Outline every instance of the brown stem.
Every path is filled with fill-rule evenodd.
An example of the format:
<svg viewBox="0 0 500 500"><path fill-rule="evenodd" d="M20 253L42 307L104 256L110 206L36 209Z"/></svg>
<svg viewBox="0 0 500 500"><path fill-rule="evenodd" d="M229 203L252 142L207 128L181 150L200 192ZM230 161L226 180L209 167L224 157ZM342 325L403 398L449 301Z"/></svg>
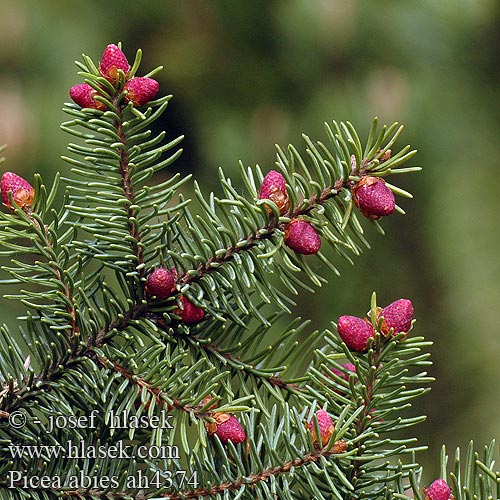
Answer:
<svg viewBox="0 0 500 500"><path fill-rule="evenodd" d="M314 454L308 454L303 457L286 462L283 465L270 468L263 471L239 478L233 482L227 482L207 488L201 488L191 491L164 493L160 496L169 498L169 500L194 499L194 498L215 496L226 491L232 491L238 489L242 486L251 486L263 481L267 480L272 476L277 476L288 472L293 468L299 468L318 461L323 457L328 458L333 455L341 453L345 451L347 447L346 443L342 440L335 442L331 450L327 451L323 449Z"/></svg>
<svg viewBox="0 0 500 500"><path fill-rule="evenodd" d="M140 266L139 275L142 278L145 274L145 268L140 265L144 263L144 254L143 249L139 242L141 241L141 236L138 226L133 222L137 214L137 210L131 207L135 205L135 196L130 176L129 163L129 155L127 149L127 139L123 127L123 123L122 110L119 104L115 102L118 116L118 119L115 123L117 133L124 147L119 148L120 158L119 166L120 170L122 186L125 196L130 203L126 208L127 212L127 218L129 221L129 233L132 238L131 247L132 253L137 257L137 266Z"/></svg>
<svg viewBox="0 0 500 500"><path fill-rule="evenodd" d="M133 222L137 214L136 210L131 208L135 203L135 197L130 176L129 165L129 155L126 147L127 141L123 126L122 109L117 100L121 92L117 92L114 102L118 117L115 126L123 146L119 149L120 157L119 166L123 191L129 203L126 209L129 222L129 233L133 239L131 249L137 260L137 266L144 263L144 255L142 246L138 243L141 239L140 231ZM142 310L140 306L133 306L129 311L125 312L121 318L117 318L104 329L99 332L95 339L88 338L85 345L80 345L69 359L59 360L43 375L36 376L31 387L36 387L42 381L47 383L57 376L67 364L75 358L83 356L94 358L93 347L100 347L104 344L106 335L112 330L125 328L129 321L138 315ZM81 333L76 321L76 310L73 297L59 270L55 265L50 264L54 270L58 280L62 283L66 297L71 304L65 310L70 314L71 338L79 338ZM53 249L48 233L48 228L44 226L44 244ZM39 223L27 212L34 225L41 229ZM140 266L139 276L143 277L145 273L144 267ZM17 386L12 393L17 394L21 391ZM6 396L3 390L2 396Z"/></svg>
<svg viewBox="0 0 500 500"><path fill-rule="evenodd" d="M319 450L315 453L309 453L304 456L284 463L284 464L251 474L249 476L241 477L232 482L226 482L215 485L209 488L200 488L190 491L179 491L163 493L159 496L173 500L193 499L201 497L210 497L228 491L233 491L244 486L250 487L256 484L267 480L272 476L276 476L288 473L290 470L309 465L318 461L323 457L328 459L332 456L346 451L347 445L345 441L340 440L335 442L332 448L328 451L324 449ZM80 489L76 490L57 491L62 498L80 497L99 498L103 500L120 500L126 498L132 498L135 500L143 500L147 497L142 493L132 496L126 492L104 492L97 490L91 490Z"/></svg>
<svg viewBox="0 0 500 500"><path fill-rule="evenodd" d="M210 258L204 265L200 264L197 269L197 274L193 275L188 272L179 275L176 282L183 285L197 281L205 275L209 273L217 271L217 266L213 266L212 263L223 264L233 260L235 254L241 253L249 250L257 245L261 241L269 239L273 236L276 229L284 230L287 224L278 220L274 217L271 217L269 224L263 228L261 228L254 233L248 234L246 238L240 240L236 245L228 247L224 256ZM324 189L319 195L315 195L309 198L308 203L301 203L294 210L283 213L283 217L293 219L301 215L307 215L318 206L323 204L330 199L338 195L342 187L346 187L350 186L349 181L345 182L339 179L335 184ZM244 241L248 244L240 246Z"/></svg>
<svg viewBox="0 0 500 500"><path fill-rule="evenodd" d="M70 304L66 306L66 312L70 315L71 319L70 323L71 329L70 338L80 337L80 329L76 321L76 310L73 296L71 295L69 287L63 278L60 271L54 263L48 261L48 265L54 270L58 281L62 284L64 290L64 294ZM43 226L43 243L53 251L54 247L49 237L48 230L48 226ZM31 216L31 210L28 214L34 226L42 230L38 221Z"/></svg>
<svg viewBox="0 0 500 500"><path fill-rule="evenodd" d="M97 357L98 362L102 367L107 368L111 367L122 376L141 388L141 390L145 390L156 397L157 401L159 401L162 394L166 394L162 389L152 384L143 378L130 371L129 369L124 367L115 361L105 357ZM172 406L182 411L192 414L199 418L199 413L198 408L185 404L177 398L170 396L167 397L172 401Z"/></svg>
<svg viewBox="0 0 500 500"><path fill-rule="evenodd" d="M373 391L376 380L376 375L370 377L366 386L367 401L363 401L363 408L357 421L356 429L356 433L359 437L366 429L366 425L367 417L369 417L370 411L368 408L372 401ZM351 474L351 479L355 479L359 474L360 469L362 462L356 460ZM380 367L379 356L380 358L380 351L375 351L372 365L375 369L375 374ZM358 447L357 455L360 456L363 454L362 446Z"/></svg>
<svg viewBox="0 0 500 500"><path fill-rule="evenodd" d="M197 281L207 274L216 270L211 264L215 262L221 264L232 261L235 254L250 250L261 241L272 237L276 229L284 230L286 224L272 217L268 225L243 239L239 242L234 246L228 248L225 257L212 257L205 264L198 267L198 274L194 276L186 272L178 276L177 282L183 285ZM106 336L114 329L120 330L126 327L130 320L138 317L148 309L144 306L134 305L131 309L125 312L121 318L117 318L98 333L95 339L88 339L86 345L78 348L74 356L69 358L65 363L59 362L49 369L43 380L48 382L60 372L65 365L75 357L85 356L97 360L92 348L101 347L106 343ZM131 220L135 218L136 210L131 208L135 201L129 170L129 158L126 146L126 138L122 125L121 107L117 104L119 119L115 124L120 138L124 146L120 151L120 168L123 190L130 204L127 208L127 217ZM309 198L308 203L299 204L292 212L288 211L282 215L291 219L308 214L315 208L337 195L343 187L350 187L349 181L345 182L339 179L334 185L326 188L319 195L315 195ZM131 221L129 232L134 241L131 245L139 265L145 261L142 247L135 242L140 241L140 232ZM278 377L270 377L269 382L276 386L294 392L298 391L296 387L286 383ZM35 382L40 383L42 376L35 378ZM145 268L141 267L141 276L145 274ZM66 287L68 297L72 300L69 293L69 289ZM241 246L238 243L246 242L248 244ZM13 391L19 393L19 389L17 388ZM72 318L75 313L73 308ZM38 387L35 383L32 387ZM230 359L229 355L225 355Z"/></svg>

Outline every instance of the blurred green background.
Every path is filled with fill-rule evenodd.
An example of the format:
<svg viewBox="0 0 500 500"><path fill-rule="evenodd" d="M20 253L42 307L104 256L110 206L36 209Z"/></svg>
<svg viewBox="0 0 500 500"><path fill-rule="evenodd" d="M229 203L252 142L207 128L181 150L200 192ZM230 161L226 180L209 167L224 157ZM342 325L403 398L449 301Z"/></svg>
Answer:
<svg viewBox="0 0 500 500"><path fill-rule="evenodd" d="M39 170L49 182L55 171L69 169L60 159L68 139L58 125L68 118L60 111L70 86L80 82L73 61L85 53L98 61L106 45L120 41L130 60L139 46L144 51L142 74L161 64L166 68L159 76L162 94L175 94L163 124L170 137L185 133L184 154L172 170L194 173L207 189L217 189L214 173L219 165L236 178L238 160L272 169L275 143L285 146L290 142L302 149L301 133L324 140L323 121L350 120L364 135L376 114L384 123L401 122L406 128L399 146L409 143L420 151L412 163L425 167L422 173L399 177L392 181L415 194L415 200L398 200L408 215L395 215L382 222L387 234L384 238L368 227L372 250L359 257L354 268L339 262L343 274L313 296L299 299L300 313L322 329L341 314L362 315L368 310L371 291L376 290L382 306L402 296L413 299L418 322L414 331L434 341L432 374L437 378L430 393L418 404L429 420L416 430L431 450L423 457L428 466L427 474L438 473L438 453L442 442L451 448L473 439L480 445L500 435L500 344L499 327L500 281L500 230L498 220L500 208L500 3L495 0L289 0L204 0L160 1L0 0L0 143L8 143L6 168L28 177ZM3 322L10 319L2 305Z"/></svg>

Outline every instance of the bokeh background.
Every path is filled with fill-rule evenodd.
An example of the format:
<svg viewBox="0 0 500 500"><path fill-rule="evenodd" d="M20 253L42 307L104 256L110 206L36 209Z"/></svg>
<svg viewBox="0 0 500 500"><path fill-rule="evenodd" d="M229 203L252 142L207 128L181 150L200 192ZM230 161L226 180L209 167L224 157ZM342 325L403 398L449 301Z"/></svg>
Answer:
<svg viewBox="0 0 500 500"><path fill-rule="evenodd" d="M185 133L184 154L172 170L194 173L207 190L217 189L215 171L220 166L236 178L238 160L272 169L275 143L302 147L301 133L324 140L323 121L349 120L365 135L375 114L385 123L400 122L406 126L399 147L409 143L419 151L412 164L424 167L422 173L399 177L394 181L414 194L414 200L399 200L407 215L396 214L382 222L387 234L384 238L367 226L372 250L357 258L355 267L339 262L343 275L313 295L298 299L300 315L313 319L313 327L324 328L341 314L365 314L372 290L376 290L382 306L402 296L413 299L418 320L415 332L433 340L431 374L438 379L417 410L429 416L417 432L430 449L421 457L430 476L438 472L438 453L443 442L452 450L473 438L479 446L500 435L500 331L499 322L500 286L500 133L500 3L496 0L204 0L160 1L120 0L0 0L0 144L8 143L6 168L29 178L37 170L49 181L57 170L67 171L68 167L61 159L68 138L58 127L66 118L61 110L70 86L80 82L73 63L84 52L98 61L106 44L121 41L130 60L139 46L144 52L143 73L163 64L165 69L159 76L162 92L175 94L163 124L170 137ZM9 303L1 302L2 320L9 322L18 311Z"/></svg>

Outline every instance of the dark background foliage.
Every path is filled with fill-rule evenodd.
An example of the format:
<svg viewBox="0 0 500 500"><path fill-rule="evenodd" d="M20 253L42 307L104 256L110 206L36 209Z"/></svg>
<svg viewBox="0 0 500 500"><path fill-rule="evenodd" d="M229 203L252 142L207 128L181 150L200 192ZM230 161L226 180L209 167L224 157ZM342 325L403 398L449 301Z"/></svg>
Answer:
<svg viewBox="0 0 500 500"><path fill-rule="evenodd" d="M420 150L413 163L424 167L423 172L393 181L414 194L414 201L399 199L408 215L394 215L383 222L386 238L367 227L372 249L357 259L355 268L340 262L342 277L329 276L330 285L298 300L301 316L312 318L314 327L325 328L341 314L363 315L368 308L371 291L376 290L382 306L402 296L414 300L418 333L434 341L432 375L438 378L431 393L420 402L429 419L420 429L422 442L431 445L425 456L431 471L438 472L438 451L442 442L453 448L474 439L478 445L499 436L499 366L500 234L497 215L500 209L500 138L500 4L494 0L382 0L375 2L356 0L213 0L154 1L0 0L0 143L8 143L6 168L29 178L37 170L49 183L55 171L69 169L60 159L68 139L58 127L65 118L61 110L70 86L80 81L72 62L84 52L98 61L106 44L121 41L130 60L138 47L144 49L143 73L160 64L166 68L159 76L162 94L174 93L174 98L162 124L170 137L185 133L184 154L171 171L192 172L207 189L217 189L215 171L220 165L237 180L237 161L272 169L275 143L301 145L301 132L323 140L323 121L350 120L362 133L367 131L375 114L384 122L400 121L406 128L402 140ZM2 320L11 324L20 310L3 305Z"/></svg>

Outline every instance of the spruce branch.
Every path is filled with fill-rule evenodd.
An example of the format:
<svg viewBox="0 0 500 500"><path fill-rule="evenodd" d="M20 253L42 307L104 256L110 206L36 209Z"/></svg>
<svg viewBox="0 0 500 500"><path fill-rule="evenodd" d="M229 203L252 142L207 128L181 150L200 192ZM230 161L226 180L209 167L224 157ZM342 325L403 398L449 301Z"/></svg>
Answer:
<svg viewBox="0 0 500 500"><path fill-rule="evenodd" d="M132 383L139 387L139 393L143 401L142 392L145 391L155 398L157 404L161 401L167 402L169 408L175 408L184 412L188 413L198 419L206 417L205 406L207 406L208 400L202 405L194 405L183 402L176 397L168 395L162 388L157 386L134 373L130 369L123 366L118 363L103 356L101 356L97 359L103 368L107 368L111 367L114 371L119 373L123 378L128 380ZM145 406L149 408L149 401Z"/></svg>
<svg viewBox="0 0 500 500"><path fill-rule="evenodd" d="M201 349L211 357L225 365L230 366L233 370L267 380L272 385L288 391L296 395L300 390L296 384L288 384L276 374L280 371L280 367L266 368L257 369L254 365L247 363L243 360L222 349L213 343L209 343L193 335L182 335L182 338L195 350ZM158 323L163 323L163 320Z"/></svg>
<svg viewBox="0 0 500 500"><path fill-rule="evenodd" d="M349 434L350 439L356 444L356 458L347 467L345 473L354 487L353 491L348 498L358 498L376 492L382 498L391 487L389 477L400 480L407 479L411 470L418 468L413 455L426 447L417 445L416 438L395 439L390 435L402 429L414 426L426 419L422 416L404 418L400 412L409 407L412 400L426 393L429 389L421 386L434 380L424 371L418 371L430 365L427 352L423 352L431 343L408 332L394 334L380 318L381 310L376 303L376 297L373 293L371 308L367 320L371 325L373 337L368 340L368 345L357 353L329 331L326 338L333 351L329 356L318 350L316 363L310 371L313 384L307 387L319 400L323 399L337 412L346 404L354 404L360 411ZM338 360L342 354L350 364L349 368L341 364ZM332 389L325 393L317 389L326 385ZM399 462L392 465L390 458L397 455ZM409 463L404 464L404 457L410 457Z"/></svg>
<svg viewBox="0 0 500 500"><path fill-rule="evenodd" d="M16 406L6 406L5 409L13 409L23 400L29 400L36 397L36 392L43 391L59 378L63 377L67 368L77 366L83 359L88 358L95 362L100 360L96 354L95 349L103 347L107 340L110 341L109 332L117 332L128 327L131 321L135 320L140 314L138 308L133 308L113 320L106 329L101 330L95 337L88 337L86 343L81 340L78 344L74 344L68 356L67 351L52 360L52 365L47 367L40 373L32 377L29 383L23 386L18 383L12 385L4 384L3 398L8 397ZM70 311L70 319L72 320L71 309Z"/></svg>
<svg viewBox="0 0 500 500"><path fill-rule="evenodd" d="M323 449L296 459L288 461L284 464L254 473L247 476L238 478L233 482L227 482L212 486L208 488L201 488L194 490L167 492L162 492L159 497L174 500L201 498L210 498L225 492L231 492L239 489L243 486L250 488L259 483L268 481L271 477L275 478L288 473L295 469L313 464L323 459L330 459L332 456L344 453L346 449L346 443L341 440L335 442L329 450ZM65 490L52 490L63 498L97 499L108 500L145 500L148 498L157 497L157 493L145 496L142 492L132 496L129 492L115 492L79 489L71 491Z"/></svg>
<svg viewBox="0 0 500 500"><path fill-rule="evenodd" d="M209 488L202 488L192 491L162 493L161 497L171 500L179 500L184 499L213 497L226 491L233 491L239 489L243 486L248 487L267 480L272 476L275 477L288 473L293 469L303 467L317 462L322 458L328 459L332 456L344 453L346 449L346 443L340 439L334 443L332 448L328 450L324 449L318 451L287 462L279 466L277 466L240 478L233 482L228 482L213 486Z"/></svg>
<svg viewBox="0 0 500 500"><path fill-rule="evenodd" d="M263 300L271 294L286 312L289 306L276 291L265 286L265 279L259 279L262 274L272 272L279 276L287 289L296 294L296 285L309 290L308 286L294 274L301 268L318 287L325 282L325 277L314 272L306 260L290 251L282 244L284 235L291 222L302 219L312 222L336 252L351 261L346 249L358 254L361 249L356 240L369 247L362 235L363 231L352 209L350 194L360 175L386 176L402 162L412 157L415 152L406 147L402 155L397 154L392 158L387 149L400 135L402 128L384 127L375 140L378 148L367 147L368 156L362 158L362 169L352 164L350 150L354 131L347 134L345 125L333 123L340 130L336 135L327 124L328 135L331 141L330 148L319 142L315 144L305 135L309 162L302 158L296 148L289 146L287 154L278 147L277 164L287 183L287 195L290 199L289 208L282 210L270 200L260 200L255 204L237 192L221 170L219 176L225 197L220 199L212 194L206 199L196 184L195 189L199 201L205 211L204 216L193 217L186 206L182 208L188 226L176 225L176 235L170 238L166 255L176 262L178 270L178 287L189 295L188 285L197 285L194 297L203 297L210 313L222 317L212 306L218 304L231 319L237 320L225 302L225 290L235 285L224 277L226 266L230 269L235 262L246 262L256 270L250 275L245 276L250 285L240 290L246 300L238 305L245 313L250 307L258 318L266 322L252 306L252 294L249 290L257 290L256 297ZM241 173L251 198L257 199L258 179L262 182L263 175L241 167ZM337 274L337 268L319 252L318 257ZM195 268L186 255L199 255ZM334 159L335 152L340 152L343 157ZM376 132L378 123L376 119L373 126ZM215 289L220 293L214 293L214 282L218 285ZM185 234L189 234L191 238L188 243ZM203 283L209 276L213 278ZM317 174L315 179L310 172Z"/></svg>
<svg viewBox="0 0 500 500"><path fill-rule="evenodd" d="M453 496L449 498L460 500L465 500L471 498L481 500L487 500L500 497L500 474L496 462L498 454L498 443L494 440L481 448L477 449L474 442L470 441L465 451L457 448L453 456L449 456L445 445L441 448L440 459L440 476L434 483L440 482L442 486L449 488ZM411 478L411 487L412 497L407 496L408 491L396 494L395 498L406 499L427 500L426 494L433 485L422 486L421 482L422 476L422 469L413 471Z"/></svg>
<svg viewBox="0 0 500 500"><path fill-rule="evenodd" d="M338 274L334 261L320 249L321 243L349 261L367 245L359 212L381 230L378 219L398 209L393 195L412 196L382 179L390 174L416 171L413 167L400 168L415 153L407 146L394 153L402 128L397 124L379 129L376 118L364 145L350 122L326 124L327 144L304 137L306 152L278 147L273 181L260 167L240 169L244 190L219 170L221 194L203 194L199 184L193 186L202 212L193 214L191 201L178 192L191 178L177 174L158 184L153 176L182 154L177 147L182 137L165 144L165 131L153 135L151 126L166 110L171 96L154 99L159 84L148 76L136 77L141 51L131 67L120 47L109 45L98 66L86 55L78 65L85 82L70 89L75 104L67 104L64 111L72 118L61 127L76 139L68 147L72 176L67 178L67 196L58 212L53 209L58 178L49 194L37 176L33 209L29 190L11 193L5 204L12 212L0 216L3 255L11 259L12 284L28 283L31 288L12 296L29 307L21 333L30 353L16 343L6 327L0 328L2 364L1 417L7 418L13 409L22 409L29 418L25 430L8 433L3 422L0 426L0 441L63 445L74 436L93 444L127 440L154 446L181 444L185 457L119 460L87 457L78 462L47 456L1 460L1 476L13 467L63 477L94 471L117 478L117 488L27 488L34 500L53 496L78 498L286 498L387 498L393 490L402 495L402 486L418 467L413 456L421 449L413 438L401 439L394 433L422 421L423 417L405 418L399 414L413 399L425 393L427 354L420 351L430 344L418 337L387 334L372 304L371 321L377 335L366 353L353 353L329 331L305 332L308 322L298 318L269 341L276 319L295 305L290 296L327 282L315 258ZM174 410L175 430L110 429L111 412L151 417L157 412ZM199 476L199 484L141 488L125 484L130 473L143 469L154 475L182 469ZM61 430L47 436L35 425L55 414L78 416L92 408L103 414L96 429ZM343 357L355 365L356 374L346 378L332 373ZM169 286L153 287L150 278L158 268ZM389 208L374 206L369 187L375 187L378 199L389 200ZM10 456L2 444L2 458Z"/></svg>
<svg viewBox="0 0 500 500"><path fill-rule="evenodd" d="M135 378L128 370L115 361L109 360L104 356L99 354L100 350L109 342L113 342L113 336L126 329L143 316L148 316L149 320L165 330L169 330L170 324L164 319L162 314L155 314L144 306L139 306L124 312L103 329L94 337L89 337L85 343L80 343L71 356L54 360L54 366L43 373L35 376L29 390L21 390L20 386L16 386L11 396L19 401L32 398L36 392L42 390L63 375L67 367L76 365L80 359L88 358L106 368L107 362L111 363L112 368L131 380ZM276 374L283 368L277 367L258 369L242 360L233 356L230 352L191 334L184 334L181 329L176 333L174 338L182 339L195 350L202 349L211 356L214 361L220 362L224 366L231 366L235 373L241 374L242 370L249 375L253 376L268 382L271 386L285 390L292 394L300 396L300 390L296 383L287 383ZM172 398L174 406L182 408L183 404ZM157 395L161 388L148 388ZM137 384L149 386L147 382L142 381ZM292 333L299 334L301 330L294 329Z"/></svg>
<svg viewBox="0 0 500 500"><path fill-rule="evenodd" d="M66 246L71 233L67 232L58 238L57 228L60 221L55 218L49 223L45 222L53 197L52 193L47 197L40 176L35 176L35 183L37 196L32 207L19 207L14 203L10 214L1 214L2 245L10 249L5 253L32 254L43 259L31 262L12 259L13 267L2 267L15 278L9 282L34 284L43 287L43 291L22 290L19 294L8 296L35 310L36 316L28 316L29 331L34 339L33 330L34 321L39 321L44 326L42 339L35 341L38 346L43 342L50 343L52 353L47 364L46 354L39 349L29 356L24 376L14 382L11 374L17 371L12 371L6 376L1 398L2 404L6 401L14 402L22 394L25 398L30 392L29 386L41 384L56 373L69 357L67 352L74 352L81 336L81 328L82 320L74 293L74 264L69 257ZM32 247L19 247L8 242L21 237L32 242ZM35 376L30 364L34 361L44 367L43 372ZM20 354L20 348L9 339L8 343Z"/></svg>

